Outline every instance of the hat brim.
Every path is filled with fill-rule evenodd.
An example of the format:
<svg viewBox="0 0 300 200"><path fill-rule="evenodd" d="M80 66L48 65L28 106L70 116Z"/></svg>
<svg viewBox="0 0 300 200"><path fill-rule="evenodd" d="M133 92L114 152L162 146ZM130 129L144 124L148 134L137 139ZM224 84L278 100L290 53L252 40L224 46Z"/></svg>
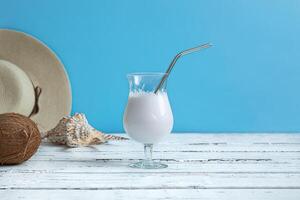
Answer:
<svg viewBox="0 0 300 200"><path fill-rule="evenodd" d="M6 60L20 67L30 78L34 86L39 86L42 90L38 102L39 112L32 116L31 119L36 122L41 132L46 131L54 127L63 116L69 115L71 111L72 99L71 88L69 79L62 63L52 50L40 41L33 37L25 33L12 30L0 29L0 59Z"/></svg>

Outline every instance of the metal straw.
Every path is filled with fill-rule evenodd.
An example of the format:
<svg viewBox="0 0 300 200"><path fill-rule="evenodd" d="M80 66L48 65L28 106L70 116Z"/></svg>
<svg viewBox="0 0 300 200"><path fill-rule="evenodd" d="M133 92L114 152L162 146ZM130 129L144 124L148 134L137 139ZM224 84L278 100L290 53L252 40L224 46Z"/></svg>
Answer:
<svg viewBox="0 0 300 200"><path fill-rule="evenodd" d="M180 57L197 51L207 48L211 47L212 45L209 43L207 43L205 44L188 49L181 52L176 55L170 64L165 74L161 80L159 84L155 90L155 94L157 93L160 88L161 88L165 81L168 77L170 73L177 61Z"/></svg>

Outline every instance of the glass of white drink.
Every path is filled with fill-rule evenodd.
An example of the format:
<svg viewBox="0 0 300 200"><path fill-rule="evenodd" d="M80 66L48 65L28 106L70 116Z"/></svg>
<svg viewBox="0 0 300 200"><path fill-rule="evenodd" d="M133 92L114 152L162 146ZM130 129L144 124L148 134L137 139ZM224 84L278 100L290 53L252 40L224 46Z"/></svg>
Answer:
<svg viewBox="0 0 300 200"><path fill-rule="evenodd" d="M155 144L162 140L166 135L170 134L173 126L173 118L172 111L170 106L166 89L166 81L158 88L159 83L166 74L164 73L133 73L127 75L130 88L128 101L124 115L123 122L124 128L127 134L134 140L144 144L145 159L139 162L129 165L132 167L138 168L153 169L166 168L167 165L152 160L152 152L153 144Z"/></svg>

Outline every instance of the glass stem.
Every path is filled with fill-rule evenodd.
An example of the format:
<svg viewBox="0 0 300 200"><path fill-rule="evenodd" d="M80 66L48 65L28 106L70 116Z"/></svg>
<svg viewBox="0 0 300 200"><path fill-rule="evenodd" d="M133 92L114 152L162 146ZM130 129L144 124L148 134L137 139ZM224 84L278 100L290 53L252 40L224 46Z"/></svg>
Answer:
<svg viewBox="0 0 300 200"><path fill-rule="evenodd" d="M145 162L150 163L152 163L153 162L152 157L153 144L144 144L144 150L145 158Z"/></svg>

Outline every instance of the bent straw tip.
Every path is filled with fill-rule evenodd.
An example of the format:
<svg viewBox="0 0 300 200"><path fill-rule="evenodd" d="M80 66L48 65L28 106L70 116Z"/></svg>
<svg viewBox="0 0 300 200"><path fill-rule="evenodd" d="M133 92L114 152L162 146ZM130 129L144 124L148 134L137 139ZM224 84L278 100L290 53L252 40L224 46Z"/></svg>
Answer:
<svg viewBox="0 0 300 200"><path fill-rule="evenodd" d="M204 47L204 45L210 47L214 45L210 42L207 43L203 45Z"/></svg>

